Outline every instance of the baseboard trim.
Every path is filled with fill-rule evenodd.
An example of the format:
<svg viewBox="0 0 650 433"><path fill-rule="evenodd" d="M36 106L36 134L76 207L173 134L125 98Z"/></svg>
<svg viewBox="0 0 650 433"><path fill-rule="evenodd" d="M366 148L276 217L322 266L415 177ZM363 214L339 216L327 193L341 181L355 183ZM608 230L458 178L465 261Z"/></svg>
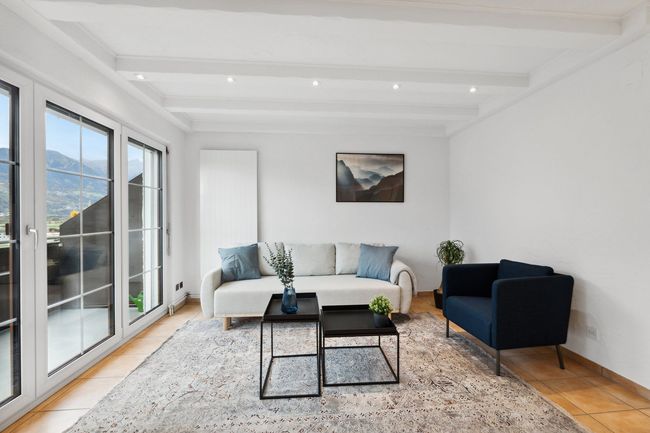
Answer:
<svg viewBox="0 0 650 433"><path fill-rule="evenodd" d="M562 347L565 356L572 359L587 368L606 378L607 378L629 390L634 392L647 399L650 399L650 389L647 388L619 374L614 372L591 360L565 347Z"/></svg>

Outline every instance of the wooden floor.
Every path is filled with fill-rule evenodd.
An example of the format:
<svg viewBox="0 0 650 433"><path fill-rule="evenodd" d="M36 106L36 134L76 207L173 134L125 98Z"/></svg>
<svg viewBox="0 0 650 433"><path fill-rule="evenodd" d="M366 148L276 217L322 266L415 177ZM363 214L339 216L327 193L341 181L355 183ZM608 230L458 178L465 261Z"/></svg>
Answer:
<svg viewBox="0 0 650 433"><path fill-rule="evenodd" d="M596 433L606 432L623 433L650 433L650 401L609 380L571 359L566 359L566 370L559 369L553 348L536 348L501 352L503 364L509 368L557 405L569 412L581 423ZM188 304L171 317L165 317L140 334L133 340L109 356L8 428L5 432L18 433L59 433L68 428L99 401L118 383L154 351L187 320L201 318L199 304ZM434 308L432 294L422 294L413 300L411 312L429 312L443 321L441 311ZM468 338L472 338L460 329L452 325L453 331L462 333Z"/></svg>

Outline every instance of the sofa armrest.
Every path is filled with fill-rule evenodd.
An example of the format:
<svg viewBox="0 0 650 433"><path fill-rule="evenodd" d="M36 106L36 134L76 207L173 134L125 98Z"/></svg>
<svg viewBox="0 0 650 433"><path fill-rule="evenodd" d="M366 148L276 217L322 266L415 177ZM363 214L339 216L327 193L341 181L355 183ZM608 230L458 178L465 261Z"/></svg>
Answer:
<svg viewBox="0 0 650 433"><path fill-rule="evenodd" d="M214 292L221 284L222 271L221 268L215 268L204 275L201 284L200 297L200 301L203 314L206 318L212 318L214 315Z"/></svg>
<svg viewBox="0 0 650 433"><path fill-rule="evenodd" d="M477 296L490 297L492 284L497 278L499 264L495 263L489 263L485 264L468 264L448 265L443 267L442 279L443 297L446 298L452 296Z"/></svg>
<svg viewBox="0 0 650 433"><path fill-rule="evenodd" d="M417 295L417 284L415 275L411 268L401 261L399 260L394 260L391 267L390 276L390 282L399 286L400 286L400 305L399 312L403 314L408 314L414 292Z"/></svg>
<svg viewBox="0 0 650 433"><path fill-rule="evenodd" d="M495 349L504 349L535 346L565 344L567 336L574 280L571 276L556 274L551 276L518 278L496 280L492 286L492 341Z"/></svg>

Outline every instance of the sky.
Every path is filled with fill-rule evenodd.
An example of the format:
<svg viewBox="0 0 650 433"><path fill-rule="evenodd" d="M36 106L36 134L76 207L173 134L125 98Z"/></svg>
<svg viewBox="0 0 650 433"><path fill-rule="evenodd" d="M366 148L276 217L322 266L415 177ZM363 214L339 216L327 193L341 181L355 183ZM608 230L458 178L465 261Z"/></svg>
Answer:
<svg viewBox="0 0 650 433"><path fill-rule="evenodd" d="M82 153L84 160L93 161L107 160L108 152L108 140L106 134L87 125L81 126L76 120L69 118L49 110L46 113L46 145L47 149L57 151L77 161L80 159L80 153ZM82 128L82 140L80 140L80 128ZM80 141L83 141L83 149L80 149Z"/></svg>

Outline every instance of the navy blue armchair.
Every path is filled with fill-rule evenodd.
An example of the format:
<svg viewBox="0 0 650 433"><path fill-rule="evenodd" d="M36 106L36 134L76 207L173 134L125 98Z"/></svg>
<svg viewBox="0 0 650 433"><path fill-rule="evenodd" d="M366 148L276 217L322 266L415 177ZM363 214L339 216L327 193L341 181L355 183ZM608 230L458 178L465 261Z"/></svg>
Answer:
<svg viewBox="0 0 650 433"><path fill-rule="evenodd" d="M564 368L560 345L566 343L573 288L573 277L566 275L556 274L551 267L534 265L506 260L499 263L450 265L443 267L443 309L446 320L446 336L449 337L449 321L453 322L496 350L496 374L500 375L500 350L528 347L555 345L560 368Z"/></svg>

